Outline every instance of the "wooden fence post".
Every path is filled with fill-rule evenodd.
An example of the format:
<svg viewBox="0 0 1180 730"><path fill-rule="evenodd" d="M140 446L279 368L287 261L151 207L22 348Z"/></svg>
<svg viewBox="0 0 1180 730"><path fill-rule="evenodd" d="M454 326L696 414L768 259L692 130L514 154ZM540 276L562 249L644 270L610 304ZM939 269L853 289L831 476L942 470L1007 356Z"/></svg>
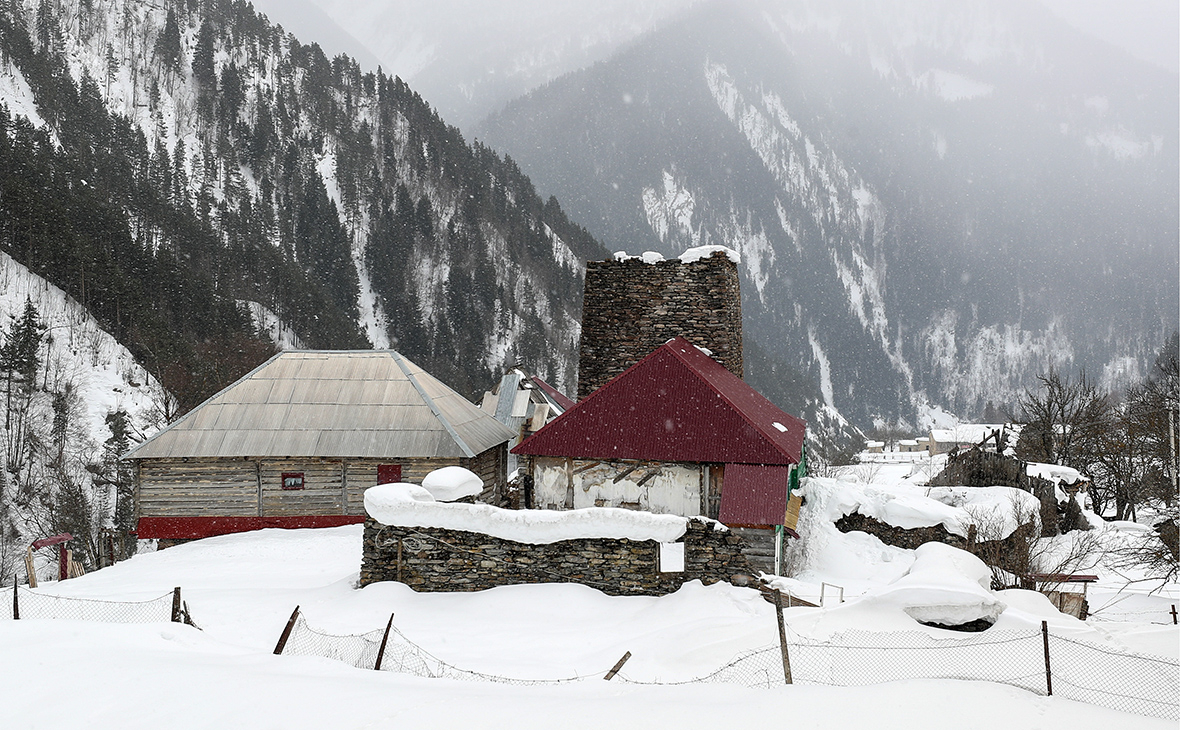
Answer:
<svg viewBox="0 0 1180 730"><path fill-rule="evenodd" d="M789 658L788 646L785 633L785 623L783 615L783 611L781 593L778 588L774 588L774 594L779 636L785 683L789 685L793 683L792 675Z"/></svg>
<svg viewBox="0 0 1180 730"><path fill-rule="evenodd" d="M378 654L373 668L377 671L381 671L382 662L393 620L394 615L392 612L388 622L381 642L379 648Z"/></svg>
<svg viewBox="0 0 1180 730"><path fill-rule="evenodd" d="M14 573L13 605L13 616L14 620L20 620L18 592L18 583Z"/></svg>
<svg viewBox="0 0 1180 730"><path fill-rule="evenodd" d="M300 608L296 606L277 643L273 653L276 655L281 655L297 620Z"/></svg>
<svg viewBox="0 0 1180 730"><path fill-rule="evenodd" d="M175 587L173 591L172 598L171 621L174 622L182 622L181 592L181 587Z"/></svg>
<svg viewBox="0 0 1180 730"><path fill-rule="evenodd" d="M37 588L37 580L31 546L28 546L25 557L25 564L28 583L30 588Z"/></svg>
<svg viewBox="0 0 1180 730"><path fill-rule="evenodd" d="M1050 661L1049 644L1049 637L1047 621L1042 621L1042 630L1045 668L1047 691L1047 696L1053 696L1052 687Z"/></svg>
<svg viewBox="0 0 1180 730"><path fill-rule="evenodd" d="M1173 624L1176 625L1178 621L1177 606L1174 604L1171 605L1170 613L1173 619Z"/></svg>
<svg viewBox="0 0 1180 730"><path fill-rule="evenodd" d="M631 652L627 651L620 659L606 674L603 678L606 681L610 681L620 670L624 664L628 661L631 656Z"/></svg>

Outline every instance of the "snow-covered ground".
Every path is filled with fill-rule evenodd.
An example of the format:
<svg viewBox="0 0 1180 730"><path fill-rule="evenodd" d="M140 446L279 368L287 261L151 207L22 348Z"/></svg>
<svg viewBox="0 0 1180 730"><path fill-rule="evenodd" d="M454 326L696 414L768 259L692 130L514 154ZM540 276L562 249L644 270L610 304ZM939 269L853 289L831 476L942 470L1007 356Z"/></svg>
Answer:
<svg viewBox="0 0 1180 730"><path fill-rule="evenodd" d="M694 583L667 597L610 597L583 585L563 584L509 586L481 592L417 594L399 583L380 583L356 590L361 550L361 526L314 530L269 530L212 538L142 555L90 575L41 588L40 592L112 600L147 600L179 587L200 630L177 624L120 625L57 620L0 621L0 698L5 728L128 727L511 727L737 727L777 719L820 729L868 725L881 728L1029 728L1165 728L1175 724L984 682L919 679L848 688L802 684L765 690L725 684L641 685L597 679L626 651L633 653L623 672L632 681L681 681L708 674L744 651L776 644L774 609L751 589ZM878 544L867 536L824 529L803 580L785 580L797 594L818 589L818 581L846 582L848 568L858 564L864 597L823 609L791 608L785 612L790 635L821 639L846 630L919 631L942 638L962 635L918 624L902 609L907 599L938 584L1001 609L996 629L1027 629L1047 620L1053 633L1100 643L1114 650L1177 656L1177 629L1139 622L1085 624L1056 612L1044 597L1025 591L986 592L959 551L939 545L926 556ZM360 670L327 658L272 655L274 644L296 604L312 627L331 634L356 634L383 627L391 612L404 635L451 665L488 674L535 679L591 675L582 682L521 687ZM812 506L823 502L813 487Z"/></svg>

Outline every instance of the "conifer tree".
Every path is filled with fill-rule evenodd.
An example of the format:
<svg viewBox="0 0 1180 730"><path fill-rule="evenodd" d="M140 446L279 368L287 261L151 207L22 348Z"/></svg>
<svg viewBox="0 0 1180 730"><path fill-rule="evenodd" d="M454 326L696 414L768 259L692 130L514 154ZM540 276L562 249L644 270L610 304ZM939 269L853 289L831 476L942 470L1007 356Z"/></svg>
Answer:
<svg viewBox="0 0 1180 730"><path fill-rule="evenodd" d="M165 25L157 39L155 49L156 57L163 66L170 71L175 72L180 69L182 53L179 26L174 8L169 8L166 15Z"/></svg>

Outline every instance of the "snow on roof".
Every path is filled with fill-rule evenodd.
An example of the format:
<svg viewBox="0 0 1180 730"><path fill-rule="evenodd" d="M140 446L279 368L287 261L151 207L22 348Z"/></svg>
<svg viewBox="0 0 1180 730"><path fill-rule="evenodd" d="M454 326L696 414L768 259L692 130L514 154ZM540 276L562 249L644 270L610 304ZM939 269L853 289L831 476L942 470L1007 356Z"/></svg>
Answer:
<svg viewBox="0 0 1180 730"><path fill-rule="evenodd" d="M948 625L958 625L981 619L994 620L1008 607L989 590L992 575L991 570L976 556L963 550L938 542L929 542L919 546L914 552L915 561L906 573L891 584L868 595L868 600L895 604L918 622Z"/></svg>
<svg viewBox="0 0 1180 730"><path fill-rule="evenodd" d="M560 541L587 538L608 538L641 541L674 542L685 534L688 518L674 515L656 514L617 508L588 508L564 511L550 510L518 510L504 509L485 504L447 503L436 501L428 490L413 484L397 483L372 487L366 490L364 500L366 512L381 524L411 527L429 527L474 532L526 544L547 544Z"/></svg>
<svg viewBox="0 0 1180 730"><path fill-rule="evenodd" d="M630 255L623 251L616 251L613 256L616 261L624 261L637 259L647 264L653 264L662 262L666 260L662 254L652 251L646 251L638 256Z"/></svg>
<svg viewBox="0 0 1180 730"><path fill-rule="evenodd" d="M1027 476L1043 478L1057 485L1071 485L1090 480L1077 470L1063 465L1038 463L1028 463L1026 467Z"/></svg>
<svg viewBox="0 0 1180 730"><path fill-rule="evenodd" d="M1021 428L1020 424L1012 424L960 424L952 428L931 430L931 438L938 443L945 443L978 444L990 437L998 431L1005 430L1014 436L1019 434Z"/></svg>
<svg viewBox="0 0 1180 730"><path fill-rule="evenodd" d="M429 491L435 500L442 502L448 502L480 494L484 488L483 480L475 473L465 468L458 466L446 466L428 473L422 482L422 487Z"/></svg>
<svg viewBox="0 0 1180 730"><path fill-rule="evenodd" d="M719 245L708 245L689 248L677 257L681 263L692 263L709 257L717 253L722 253L731 261L736 264L741 264L740 252L728 247ZM639 259L644 263L653 264L665 261L664 255L653 251L645 251L640 256L630 255L625 251L614 251L613 258L617 261L623 261Z"/></svg>
<svg viewBox="0 0 1180 730"><path fill-rule="evenodd" d="M717 245L708 245L689 248L678 257L682 263L691 263L711 256L716 253L724 253L729 260L736 264L740 264L741 260L740 253L735 250L725 246Z"/></svg>

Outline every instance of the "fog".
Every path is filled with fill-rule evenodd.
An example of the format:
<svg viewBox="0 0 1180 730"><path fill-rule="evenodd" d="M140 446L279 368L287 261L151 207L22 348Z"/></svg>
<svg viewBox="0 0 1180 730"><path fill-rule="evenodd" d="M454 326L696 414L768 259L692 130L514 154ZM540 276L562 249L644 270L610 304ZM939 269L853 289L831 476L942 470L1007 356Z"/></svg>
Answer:
<svg viewBox="0 0 1180 730"><path fill-rule="evenodd" d="M451 122L467 127L515 97L558 76L603 59L641 35L664 24L700 0L499 0L495 3L472 0L254 0L256 7L306 42L317 42L331 55L347 53L371 71L379 65L386 73L398 75L412 84ZM1176 73L1180 67L1180 10L1175 0L1036 0L1071 27L1153 65ZM879 12L910 6L931 13L942 12L948 3L941 0L896 0L855 5ZM996 0L993 5L1020 6L1025 0Z"/></svg>

